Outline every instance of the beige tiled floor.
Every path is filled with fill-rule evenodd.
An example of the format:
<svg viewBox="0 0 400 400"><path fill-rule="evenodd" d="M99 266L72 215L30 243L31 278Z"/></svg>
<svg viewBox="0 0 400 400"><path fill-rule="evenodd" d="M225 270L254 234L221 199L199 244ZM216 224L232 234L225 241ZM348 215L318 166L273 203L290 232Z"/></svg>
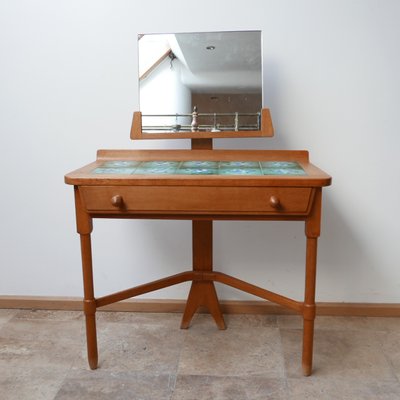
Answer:
<svg viewBox="0 0 400 400"><path fill-rule="evenodd" d="M115 400L133 399L208 400L314 399L357 400L400 399L400 319L391 318L335 317L318 317L316 324L313 376L306 378L301 375L300 363L301 343L301 319L295 316L227 315L226 320L228 327L227 331L219 331L208 314L196 316L189 330L179 330L181 314L97 313L100 366L95 372L87 368L83 317L80 312L0 310L0 400L72 400L76 399Z"/></svg>

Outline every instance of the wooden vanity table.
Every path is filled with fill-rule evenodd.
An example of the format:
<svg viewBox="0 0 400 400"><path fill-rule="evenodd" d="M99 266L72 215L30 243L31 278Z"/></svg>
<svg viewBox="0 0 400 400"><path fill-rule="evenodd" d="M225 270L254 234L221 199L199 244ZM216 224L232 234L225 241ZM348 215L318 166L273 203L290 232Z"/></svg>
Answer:
<svg viewBox="0 0 400 400"><path fill-rule="evenodd" d="M65 182L74 186L77 228L80 235L84 288L84 306L89 366L93 369L97 369L98 359L95 313L99 307L187 281L192 282L180 328L188 328L195 312L201 306L206 306L220 330L226 328L213 282L222 283L293 310L302 316L304 321L302 363L304 375L310 375L312 370L313 336L314 331L317 242L320 232L322 187L330 185L331 177L310 163L307 151L247 150L213 150L212 139L260 137L271 137L274 133L269 109L262 108L262 58L261 31L242 31L238 32L209 32L145 35L138 35L141 112L134 112L131 130L131 139L191 139L191 150L99 150L94 162L65 176ZM93 218L162 219L183 219L192 221L192 269L184 272L98 298L94 294L91 241L92 222ZM305 293L303 301L294 300L213 269L213 220L304 221L306 238Z"/></svg>
<svg viewBox="0 0 400 400"><path fill-rule="evenodd" d="M193 281L180 328L188 328L193 315L199 306L207 306L219 329L226 329L213 282L220 282L291 309L303 316L304 322L302 366L304 375L310 375L312 366L313 332L315 313L315 280L316 274L317 240L320 234L321 202L322 187L330 184L331 178L309 162L308 152L304 151L211 150L99 150L95 162L67 175L65 179L66 183L74 185L77 227L81 242L84 288L84 310L85 314L89 365L93 369L97 368L98 361L95 314L97 308L119 301L186 281ZM94 297L91 245L92 218L110 218L187 219L193 221L193 269L182 273L102 297ZM212 260L212 220L254 220L305 221L306 246L305 285L304 301L296 301L214 270Z"/></svg>

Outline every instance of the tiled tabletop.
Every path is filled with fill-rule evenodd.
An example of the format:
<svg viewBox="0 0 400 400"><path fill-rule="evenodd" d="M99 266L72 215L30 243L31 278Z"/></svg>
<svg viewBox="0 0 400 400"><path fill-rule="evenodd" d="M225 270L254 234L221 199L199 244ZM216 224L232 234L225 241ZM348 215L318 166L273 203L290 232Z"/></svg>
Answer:
<svg viewBox="0 0 400 400"><path fill-rule="evenodd" d="M116 161L107 161L92 171L93 174L121 174L125 175L156 174L183 175L248 175L252 176L269 175L306 175L305 171L297 162L289 161L194 161L142 161L118 160Z"/></svg>

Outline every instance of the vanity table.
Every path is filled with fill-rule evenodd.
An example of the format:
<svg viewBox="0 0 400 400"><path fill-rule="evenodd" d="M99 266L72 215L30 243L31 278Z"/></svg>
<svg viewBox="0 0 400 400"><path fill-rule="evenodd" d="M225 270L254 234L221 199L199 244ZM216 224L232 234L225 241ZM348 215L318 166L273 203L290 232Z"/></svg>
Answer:
<svg viewBox="0 0 400 400"><path fill-rule="evenodd" d="M192 282L180 328L189 328L191 320L198 307L206 306L220 330L226 328L213 282L222 283L280 305L294 311L304 317L302 365L304 375L311 375L312 368L314 320L316 315L315 296L317 257L317 241L320 234L322 188L331 184L331 177L309 162L308 151L246 150L215 150L212 146L212 138L262 136L269 137L274 134L269 109L263 109L260 113L260 129L255 131L202 131L192 123L197 121L197 110L193 111L191 130L151 133L144 132L141 113L134 114L131 132L131 139L172 138L191 139L191 150L99 150L95 161L65 176L65 182L74 186L77 228L80 237L83 275L88 361L91 369L96 369L98 364L96 325L96 309L110 304L187 281ZM192 269L181 273L97 298L94 293L91 243L92 222L93 218L159 219L176 220L174 219L192 220ZM213 235L212 224L216 220L301 221L305 222L306 248L305 273L305 293L302 301L292 299L218 271L214 270L212 255ZM245 239L241 245L246 246Z"/></svg>
<svg viewBox="0 0 400 400"><path fill-rule="evenodd" d="M100 150L95 162L67 175L65 179L66 183L74 185L77 227L81 242L84 288L84 308L86 323L89 364L92 369L98 368L95 313L97 308L119 301L186 281L193 281L182 320L181 328L188 328L193 315L200 305L207 306L219 329L226 329L213 282L220 282L291 309L303 316L304 322L303 351L303 371L305 375L311 374L312 362L313 330L315 314L315 288L317 241L320 234L321 200L322 187L330 184L331 178L309 162L308 152L303 151L196 150ZM97 298L94 293L90 236L93 218L128 218L187 219L193 221L193 270L181 273L120 292ZM212 220L255 220L304 221L307 240L305 273L306 277L304 302L296 301L214 270L212 262Z"/></svg>

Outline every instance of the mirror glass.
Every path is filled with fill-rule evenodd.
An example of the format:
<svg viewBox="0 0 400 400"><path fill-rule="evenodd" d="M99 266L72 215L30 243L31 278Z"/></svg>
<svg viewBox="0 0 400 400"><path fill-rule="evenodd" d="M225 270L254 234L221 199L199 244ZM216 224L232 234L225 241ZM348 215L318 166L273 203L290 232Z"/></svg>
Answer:
<svg viewBox="0 0 400 400"><path fill-rule="evenodd" d="M227 131L260 130L260 114L262 106L262 58L261 31L239 31L235 32L216 32L157 34L144 34L138 36L139 66L140 110L142 114L142 131L147 133L204 131L219 132Z"/></svg>

